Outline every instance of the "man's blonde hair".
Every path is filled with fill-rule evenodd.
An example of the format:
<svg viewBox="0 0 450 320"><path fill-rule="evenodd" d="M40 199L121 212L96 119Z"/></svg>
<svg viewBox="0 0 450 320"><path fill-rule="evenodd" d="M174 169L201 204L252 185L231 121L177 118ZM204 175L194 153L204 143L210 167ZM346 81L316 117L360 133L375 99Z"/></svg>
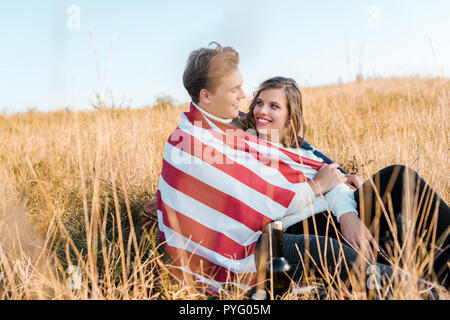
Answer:
<svg viewBox="0 0 450 320"><path fill-rule="evenodd" d="M216 42L211 42L208 46L215 45L215 48L201 48L191 52L187 61L183 77L183 83L193 102L198 103L201 89L206 89L214 93L220 82L220 79L234 71L237 67L239 62L239 54L231 47L223 47Z"/></svg>

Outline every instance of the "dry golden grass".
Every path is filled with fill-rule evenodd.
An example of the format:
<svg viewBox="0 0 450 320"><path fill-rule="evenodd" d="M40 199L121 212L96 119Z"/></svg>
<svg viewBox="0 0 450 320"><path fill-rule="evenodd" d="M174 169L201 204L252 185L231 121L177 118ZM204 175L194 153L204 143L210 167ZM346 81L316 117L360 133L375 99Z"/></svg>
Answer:
<svg viewBox="0 0 450 320"><path fill-rule="evenodd" d="M144 204L153 197L156 191L165 141L179 121L180 113L187 110L187 105L173 107L169 103L138 110L102 108L96 111L63 111L47 113L31 112L0 116L0 276L0 299L205 299L205 292L172 280L154 247L154 234L146 235L141 230L140 213ZM405 164L418 171L447 203L450 197L449 178L449 96L450 80L440 79L404 78L371 80L343 85L303 89L305 118L308 125L306 140L351 173L356 173L365 179L389 164ZM394 290L396 298L420 298L417 291L403 290L400 283ZM345 296L358 297L341 288L328 294L329 299L341 299ZM221 298L242 298L241 292L224 292ZM78 270L81 276L79 284L76 277ZM300 298L288 294L286 298Z"/></svg>

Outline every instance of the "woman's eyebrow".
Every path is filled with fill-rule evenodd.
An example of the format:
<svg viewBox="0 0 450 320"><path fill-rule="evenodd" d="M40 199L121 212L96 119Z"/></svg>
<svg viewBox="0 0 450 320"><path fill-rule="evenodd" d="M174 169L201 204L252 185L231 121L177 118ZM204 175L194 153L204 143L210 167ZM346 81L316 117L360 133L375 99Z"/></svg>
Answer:
<svg viewBox="0 0 450 320"><path fill-rule="evenodd" d="M273 104L280 105L280 102L275 101L271 101L268 103ZM261 98L257 98L257 101L263 101L265 100Z"/></svg>

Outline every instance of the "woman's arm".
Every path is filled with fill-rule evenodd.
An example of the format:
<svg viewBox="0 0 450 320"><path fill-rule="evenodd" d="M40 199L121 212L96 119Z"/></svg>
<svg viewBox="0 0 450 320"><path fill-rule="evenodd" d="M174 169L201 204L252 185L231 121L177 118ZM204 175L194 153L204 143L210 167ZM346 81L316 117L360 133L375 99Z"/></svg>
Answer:
<svg viewBox="0 0 450 320"><path fill-rule="evenodd" d="M368 229L358 217L357 206L356 202L354 199L354 191L346 184L339 184L328 193L325 196L328 205L340 224L341 231L346 241L358 251L364 254L366 258L374 261L374 255L373 250L380 251L379 246Z"/></svg>
<svg viewBox="0 0 450 320"><path fill-rule="evenodd" d="M327 193L325 195L325 199L329 208L335 216L340 224L340 217L345 213L349 212L353 212L358 216L357 208L357 204L354 198L354 192L349 186L344 183L340 183L333 188Z"/></svg>
<svg viewBox="0 0 450 320"><path fill-rule="evenodd" d="M344 174L337 169L337 164L334 163L329 165L325 164L319 169L316 175L312 180L298 184L294 198L291 203L286 214L288 214L299 211L311 204L317 196L328 194L330 189L334 189L337 185L342 184L347 181Z"/></svg>
<svg viewBox="0 0 450 320"><path fill-rule="evenodd" d="M372 235L369 230L359 218L352 211L347 213L343 213L341 217L340 228L345 240L357 251L358 251L365 255L365 257L373 261L375 261L373 250L380 251L379 245L378 244Z"/></svg>

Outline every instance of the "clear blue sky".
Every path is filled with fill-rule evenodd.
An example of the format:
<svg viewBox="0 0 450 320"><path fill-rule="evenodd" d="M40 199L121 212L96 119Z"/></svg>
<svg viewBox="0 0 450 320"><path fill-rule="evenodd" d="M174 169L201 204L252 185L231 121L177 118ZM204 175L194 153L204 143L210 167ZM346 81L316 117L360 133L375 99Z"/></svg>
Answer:
<svg viewBox="0 0 450 320"><path fill-rule="evenodd" d="M233 46L241 55L240 67L244 78L244 88L248 95L267 77L278 75L294 77L301 86L319 85L353 80L359 71L366 76L394 76L415 75L448 77L450 70L450 1L446 0L352 0L338 1L332 0L312 1L308 0L276 1L254 0L238 1L193 0L189 1L161 0L90 0L57 1L47 0L0 1L0 111L9 112L23 111L33 108L44 111L68 107L73 103L72 93L76 92L78 109L90 109L89 100L95 101L95 92L110 86L116 103L129 102L136 108L153 103L158 95L169 94L179 102L187 102L189 98L182 85L182 74L188 54L194 49L207 46L211 40L227 46ZM100 62L101 82L98 76L95 54L89 32L91 28L94 36ZM72 4L79 8L79 17L75 11L67 11Z"/></svg>

